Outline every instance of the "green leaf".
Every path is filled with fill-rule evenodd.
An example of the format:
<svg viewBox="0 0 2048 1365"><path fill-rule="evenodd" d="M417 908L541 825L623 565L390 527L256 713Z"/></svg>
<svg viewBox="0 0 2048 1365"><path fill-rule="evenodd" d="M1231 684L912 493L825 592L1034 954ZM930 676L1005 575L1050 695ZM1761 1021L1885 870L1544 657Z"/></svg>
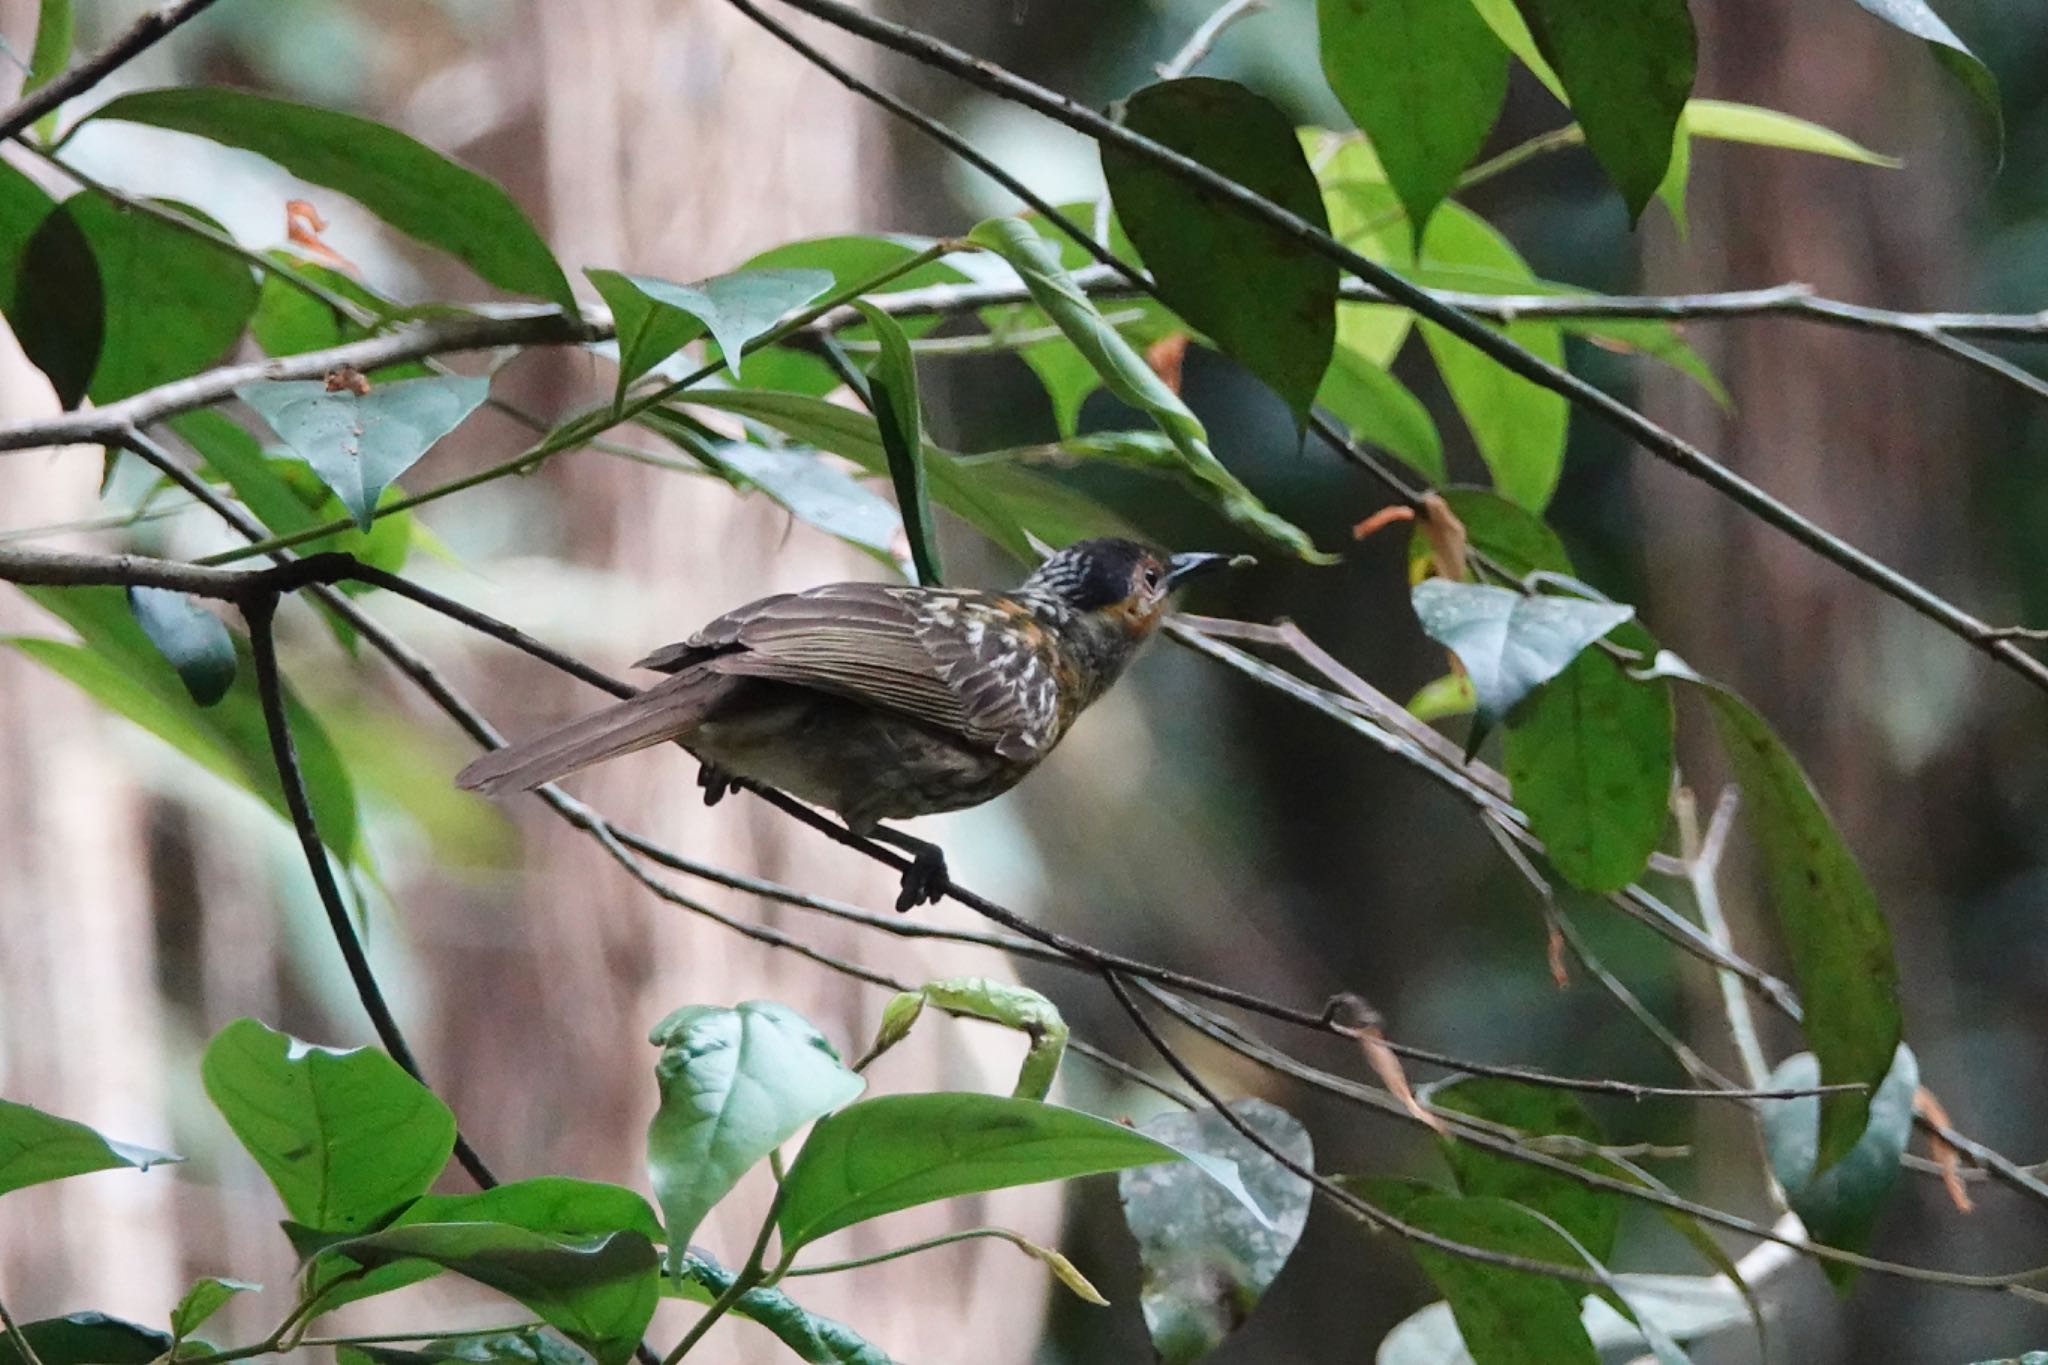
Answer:
<svg viewBox="0 0 2048 1365"><path fill-rule="evenodd" d="M382 491L481 404L489 392L489 377L437 376L377 385L364 395L345 388L334 392L322 381L259 382L242 386L236 392L336 493L362 530L369 530Z"/></svg>
<svg viewBox="0 0 2048 1365"><path fill-rule="evenodd" d="M1623 1211L1623 1197L1596 1189L1549 1170L1453 1139L1442 1139L1439 1145L1461 1193L1469 1197L1493 1197L1510 1201L1548 1216L1602 1262L1612 1254ZM1572 1141L1545 1150L1586 1170L1605 1170L1601 1159L1573 1152L1573 1144L1599 1145L1602 1135L1578 1099L1567 1092L1495 1078L1473 1077L1430 1089L1431 1106L1486 1120L1518 1131L1526 1140L1561 1137Z"/></svg>
<svg viewBox="0 0 2048 1365"><path fill-rule="evenodd" d="M920 583L927 587L940 586L943 580L935 527L930 508L929 483L924 463L924 427L915 363L908 337L893 319L862 299L853 304L868 323L881 347L870 381L869 402L887 459L890 477Z"/></svg>
<svg viewBox="0 0 2048 1365"><path fill-rule="evenodd" d="M1414 1257L1448 1302L1462 1341L1477 1365L1597 1365L1599 1357L1579 1315L1579 1290L1557 1279L1463 1257L1419 1243L1413 1246ZM1475 1246L1577 1269L1583 1261L1565 1238L1523 1207L1503 1199L1433 1195L1415 1199L1400 1213L1406 1222L1464 1245Z"/></svg>
<svg viewBox="0 0 2048 1365"><path fill-rule="evenodd" d="M204 1277L197 1281L172 1311L170 1321L173 1334L178 1341L184 1341L238 1293L261 1290L261 1286L247 1281L214 1277Z"/></svg>
<svg viewBox="0 0 2048 1365"><path fill-rule="evenodd" d="M265 1171L293 1220L322 1231L351 1232L366 1228L401 1205L425 1193L449 1160L455 1137L455 1118L441 1101L382 1052L370 1049L336 1050L306 1044L251 1019L241 1019L219 1031L206 1048L200 1070L207 1094L244 1147Z"/></svg>
<svg viewBox="0 0 2048 1365"><path fill-rule="evenodd" d="M167 1334L97 1312L83 1312L21 1324L20 1333L41 1365L149 1365L171 1349L173 1340ZM0 1333L0 1365L28 1365L28 1360L11 1333Z"/></svg>
<svg viewBox="0 0 2048 1365"><path fill-rule="evenodd" d="M58 213L56 202L30 178L10 164L0 163L0 308L27 358L49 379L63 408L73 408L83 397L98 358L102 338L104 307L97 266L89 244L68 215Z"/></svg>
<svg viewBox="0 0 2048 1365"><path fill-rule="evenodd" d="M586 1365L587 1356L551 1334L536 1329L520 1332L473 1336L461 1336L429 1340L407 1348L367 1345L339 1347L336 1355L341 1365Z"/></svg>
<svg viewBox="0 0 2048 1365"><path fill-rule="evenodd" d="M1516 6L1516 0L1472 0L1472 5L1500 40L1561 103L1569 103L1563 84L1543 56Z"/></svg>
<svg viewBox="0 0 2048 1365"><path fill-rule="evenodd" d="M606 270L584 271L612 309L619 337L620 359L619 393L645 372L708 329L730 371L738 377L742 348L785 316L816 299L834 286L832 273L815 269L743 269L688 285Z"/></svg>
<svg viewBox="0 0 2048 1365"><path fill-rule="evenodd" d="M1476 698L1469 677L1461 672L1445 675L1426 683L1414 693L1404 707L1416 719L1429 723L1455 716L1472 714L1476 708Z"/></svg>
<svg viewBox="0 0 2048 1365"><path fill-rule="evenodd" d="M71 0L40 0L38 23L28 73L19 93L24 97L41 88L69 65L74 44L74 18ZM34 131L37 138L47 141L54 127L58 111L54 108L35 122Z"/></svg>
<svg viewBox="0 0 2048 1365"><path fill-rule="evenodd" d="M950 1014L981 1019L1024 1033L1031 1041L1013 1092L1015 1098L1040 1101L1048 1094L1064 1054L1069 1031L1057 1008L1043 995L1022 985L979 976L939 979L923 986L922 997Z"/></svg>
<svg viewBox="0 0 2048 1365"><path fill-rule="evenodd" d="M1439 0L1318 0L1318 30L1322 67L1332 90L1353 120L1369 135L1387 174L1418 232L1476 154L1499 113L1507 89L1509 53L1470 5Z"/></svg>
<svg viewBox="0 0 2048 1365"><path fill-rule="evenodd" d="M1184 1154L1150 1137L1095 1115L1038 1102L970 1093L941 1093L883 1096L854 1104L818 1122L784 1180L777 1220L785 1255L830 1233L891 1212L955 1196L1185 1159Z"/></svg>
<svg viewBox="0 0 2048 1365"><path fill-rule="evenodd" d="M427 1194L407 1205L388 1226L403 1227L421 1223L484 1223L508 1225L553 1238L575 1241L624 1232L638 1235L655 1244L665 1239L659 1222L643 1196L619 1186L564 1177L541 1177L505 1184L478 1193L450 1196ZM367 1267L332 1250L323 1248L307 1275L322 1313L431 1278L444 1268L433 1261L415 1259L388 1262L359 1275ZM314 1235L311 1240L329 1249L346 1239Z"/></svg>
<svg viewBox="0 0 2048 1365"><path fill-rule="evenodd" d="M1570 575L1573 565L1556 533L1535 514L1488 489L1460 486L1442 489L1440 495L1464 527L1470 548L1486 553L1504 571L1520 580L1538 571ZM1429 570L1431 559L1428 542L1418 526L1410 538L1409 555L1411 581L1418 581Z"/></svg>
<svg viewBox="0 0 2048 1365"><path fill-rule="evenodd" d="M1591 152L1623 196L1632 218L1638 217L1664 179L1680 114L1691 92L1696 66L1696 38L1686 0L1515 0L1535 42L1560 77Z"/></svg>
<svg viewBox="0 0 2048 1365"><path fill-rule="evenodd" d="M932 246L934 239L902 234L824 236L786 243L763 252L747 261L744 269L816 269L833 276L832 291L848 289L865 282ZM739 374L742 386L823 396L840 386L840 377L826 361L796 345L776 345L761 348L741 359ZM967 281L965 273L942 260L934 260L911 268L874 293L884 293ZM935 315L900 319L906 334L917 338L935 328L945 319ZM867 327L855 323L836 333L843 340L870 340Z"/></svg>
<svg viewBox="0 0 2048 1365"><path fill-rule="evenodd" d="M1425 635L1455 652L1473 682L1480 725L1490 728L1533 691L1564 671L1579 653L1635 614L1631 606L1574 598L1534 595L1492 586L1430 579L1416 585L1410 596Z"/></svg>
<svg viewBox="0 0 2048 1365"><path fill-rule="evenodd" d="M1815 1242L1857 1253L1869 1247L1878 1220L1897 1182L1913 1121L1914 1104L1919 1082L1916 1056L1901 1043L1889 1070L1871 1098L1867 1124L1846 1153L1826 1169L1815 1173L1823 1097L1811 1095L1761 1102L1761 1117L1772 1171ZM1787 1058L1773 1071L1769 1084L1774 1089L1809 1088L1821 1083L1821 1068L1813 1054L1803 1052ZM1860 1272L1856 1266L1825 1260L1820 1266L1837 1291L1846 1295Z"/></svg>
<svg viewBox="0 0 2048 1365"><path fill-rule="evenodd" d="M27 595L80 634L83 646L32 637L0 638L4 642L75 685L103 705L151 732L212 772L262 798L282 819L288 817L251 668L240 667L230 692L219 704L203 710L194 705L179 677L139 627L122 591L112 587L29 589ZM310 798L323 840L338 856L363 864L367 859L353 787L346 769L317 717L287 688L285 703Z"/></svg>
<svg viewBox="0 0 2048 1365"><path fill-rule="evenodd" d="M1988 68L1958 37L1924 0L1855 0L1862 8L1894 27L1925 42L1934 58L1973 95L1991 123L1998 160L2003 160L2004 128L1997 81Z"/></svg>
<svg viewBox="0 0 2048 1365"><path fill-rule="evenodd" d="M1356 437L1385 449L1433 484L1448 477L1441 442L1435 422L1421 402L1386 369L1340 344L1315 399ZM1348 308L1372 305L1344 305Z"/></svg>
<svg viewBox="0 0 2048 1365"><path fill-rule="evenodd" d="M142 91L120 96L92 112L90 118L123 120L181 131L264 156L298 178L349 195L391 227L428 246L452 254L484 280L510 292L545 297L572 309L576 302L561 268L524 213L498 185L392 128L347 114L214 85Z"/></svg>
<svg viewBox="0 0 2048 1365"><path fill-rule="evenodd" d="M1339 269L1288 237L1202 192L1150 162L1103 143L1100 161L1119 220L1146 262L1168 306L1274 389L1303 423L1328 364L1333 345ZM1196 77L1165 81L1139 90L1124 103L1125 126L1250 189L1323 230L1328 230L1321 193L1289 120L1270 102L1235 82Z"/></svg>
<svg viewBox="0 0 2048 1365"><path fill-rule="evenodd" d="M1775 110L1737 102L1697 98L1687 102L1681 121L1684 130L1692 136L1800 151L1892 169L1903 167L1903 160L1875 152L1825 126Z"/></svg>
<svg viewBox="0 0 2048 1365"><path fill-rule="evenodd" d="M807 1311L781 1290L756 1288L743 1294L733 1303L731 1311L768 1329L803 1361L818 1365L895 1365L889 1356L840 1322ZM730 1288L734 1275L710 1256L693 1248L682 1257L678 1275L664 1287L694 1302L709 1304Z"/></svg>
<svg viewBox="0 0 2048 1365"><path fill-rule="evenodd" d="M1679 1342L1692 1342L1742 1324L1746 1312L1742 1295L1726 1281L1695 1276L1647 1274L1620 1274L1610 1277L1639 1316L1651 1316L1659 1327ZM1472 1357L1465 1349L1448 1304L1440 1301L1408 1317L1381 1341L1374 1365L1471 1365ZM1599 1297L1589 1297L1581 1307L1581 1321L1593 1345L1606 1352L1640 1352L1647 1344L1639 1328Z"/></svg>
<svg viewBox="0 0 2048 1365"><path fill-rule="evenodd" d="M1165 1113L1141 1126L1143 1132L1182 1151L1205 1153L1234 1162L1245 1184L1269 1218L1256 1221L1241 1203L1194 1165L1150 1166L1120 1172L1118 1188L1126 1222L1138 1244L1142 1271L1141 1304L1156 1355L1166 1365L1183 1365L1209 1353L1244 1322L1290 1257L1306 1224L1312 1187L1249 1140L1215 1110ZM1310 1134L1286 1112L1260 1099L1247 1099L1230 1106L1237 1116L1303 1167L1314 1165Z"/></svg>
<svg viewBox="0 0 2048 1365"><path fill-rule="evenodd" d="M22 258L12 323L29 334L25 346L68 404L76 401L82 371L84 395L101 405L200 371L226 355L240 337L257 300L257 285L247 265L212 243L93 193L70 197L40 224ZM187 206L165 203L183 216L217 227L206 215ZM92 256L92 270L83 270L80 245Z"/></svg>
<svg viewBox="0 0 2048 1365"><path fill-rule="evenodd" d="M1617 891L1640 875L1665 831L1674 770L1675 720L1668 682L1632 678L1621 661L1603 652L1588 650L1578 655L1552 682L1538 690L1508 723L1503 764L1516 804L1528 815L1553 867L1572 885L1591 892Z"/></svg>
<svg viewBox="0 0 2048 1365"><path fill-rule="evenodd" d="M798 452L735 441L699 442L690 447L691 453L736 487L757 489L802 521L858 547L893 566L901 523L895 507L814 451Z"/></svg>
<svg viewBox="0 0 2048 1365"><path fill-rule="evenodd" d="M141 1171L157 1164L183 1160L177 1156L112 1140L81 1123L52 1115L29 1106L0 1099L0 1195L28 1186L90 1172L125 1167Z"/></svg>
<svg viewBox="0 0 2048 1365"><path fill-rule="evenodd" d="M1424 322L1421 331L1443 379L1499 491L1531 511L1541 511L1554 491L1564 459L1569 409L1565 398L1520 376L1435 325ZM1433 287L1485 288L1490 292L1547 292L1512 246L1491 226L1457 205L1448 206L1434 217L1423 239L1415 280ZM1549 323L1517 322L1496 330L1546 361L1561 366L1565 359L1561 330Z"/></svg>
<svg viewBox="0 0 2048 1365"><path fill-rule="evenodd" d="M398 1261L424 1260L508 1295L556 1327L604 1365L623 1365L632 1355L658 1301L658 1254L646 1235L628 1230L584 1239L553 1236L509 1224L486 1222L446 1222L399 1225L338 1243L329 1251L372 1268Z"/></svg>
<svg viewBox="0 0 2048 1365"><path fill-rule="evenodd" d="M1336 559L1317 550L1303 531L1271 513L1211 452L1203 425L1100 313L1060 265L1052 250L1028 223L1013 218L986 220L969 234L970 240L1002 256L1019 273L1034 301L1092 365L1114 396L1149 415L1181 451L1191 475L1213 487L1227 516L1237 524L1313 563L1333 563Z"/></svg>
<svg viewBox="0 0 2048 1365"><path fill-rule="evenodd" d="M129 605L141 629L173 667L195 703L202 707L216 705L227 693L237 673L237 659L234 641L222 621L187 594L170 590L132 586L126 590Z"/></svg>
<svg viewBox="0 0 2048 1365"><path fill-rule="evenodd" d="M649 1040L663 1050L656 1069L661 1099L648 1133L649 1161L671 1246L684 1247L707 1212L736 1185L743 1174L811 1121L848 1103L861 1093L865 1082L845 1067L824 1037L796 1012L770 1001L747 1001L735 1008L687 1006L670 1013L653 1031Z"/></svg>
<svg viewBox="0 0 2048 1365"><path fill-rule="evenodd" d="M1804 1006L1803 1028L1827 1084L1858 1083L1869 1088L1821 1096L1817 1168L1822 1172L1847 1155L1868 1122L1872 1094L1892 1067L1902 1031L1897 968L1890 935L1871 888L1802 769L1767 723L1735 693L1670 664L1665 654L1659 666L1702 686L1742 796L1745 819L1758 844L1771 900Z"/></svg>

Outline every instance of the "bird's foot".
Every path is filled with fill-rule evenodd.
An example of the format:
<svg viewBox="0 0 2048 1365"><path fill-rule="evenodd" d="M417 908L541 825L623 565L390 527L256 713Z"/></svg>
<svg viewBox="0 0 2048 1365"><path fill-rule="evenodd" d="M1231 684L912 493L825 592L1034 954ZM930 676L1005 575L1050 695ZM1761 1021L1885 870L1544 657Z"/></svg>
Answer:
<svg viewBox="0 0 2048 1365"><path fill-rule="evenodd" d="M704 803L707 807L716 805L739 784L730 773L712 763L701 763L697 781L703 792Z"/></svg>
<svg viewBox="0 0 2048 1365"><path fill-rule="evenodd" d="M901 890L895 906L899 912L906 912L923 903L936 903L942 899L951 883L944 853L939 846L887 827L877 827L867 831L869 837L904 850L912 855L911 864L902 871Z"/></svg>

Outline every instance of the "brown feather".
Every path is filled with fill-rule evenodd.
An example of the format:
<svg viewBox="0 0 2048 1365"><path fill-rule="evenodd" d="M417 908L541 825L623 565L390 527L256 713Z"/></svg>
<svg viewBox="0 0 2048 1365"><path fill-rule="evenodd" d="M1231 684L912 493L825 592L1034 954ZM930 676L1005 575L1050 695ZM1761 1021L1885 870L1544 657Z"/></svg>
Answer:
<svg viewBox="0 0 2048 1365"><path fill-rule="evenodd" d="M664 681L642 693L563 726L485 754L457 774L456 785L494 796L508 791L529 790L606 759L687 735L736 684L711 673L693 672Z"/></svg>

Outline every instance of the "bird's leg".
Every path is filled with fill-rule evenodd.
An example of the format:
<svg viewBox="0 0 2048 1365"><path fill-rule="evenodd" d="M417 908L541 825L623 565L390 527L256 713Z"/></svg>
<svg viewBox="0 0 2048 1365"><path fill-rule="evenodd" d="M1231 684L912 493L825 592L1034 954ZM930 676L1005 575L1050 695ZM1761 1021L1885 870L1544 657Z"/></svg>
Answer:
<svg viewBox="0 0 2048 1365"><path fill-rule="evenodd" d="M907 912L921 903L936 903L942 899L950 879L943 850L935 844L885 826L878 825L864 833L876 841L892 845L913 855L911 865L903 871L901 889L895 908L900 912Z"/></svg>
<svg viewBox="0 0 2048 1365"><path fill-rule="evenodd" d="M702 791L705 806L715 806L739 784L732 774L714 764L700 760L700 768L697 780Z"/></svg>

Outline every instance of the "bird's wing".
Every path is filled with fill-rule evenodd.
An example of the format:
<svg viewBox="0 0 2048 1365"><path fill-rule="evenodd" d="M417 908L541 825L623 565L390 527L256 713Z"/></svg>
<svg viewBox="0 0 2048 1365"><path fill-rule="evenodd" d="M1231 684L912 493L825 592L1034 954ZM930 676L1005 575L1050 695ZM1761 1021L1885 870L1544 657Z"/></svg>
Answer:
<svg viewBox="0 0 2048 1365"><path fill-rule="evenodd" d="M840 695L913 718L1011 758L1039 757L1058 733L1059 689L1043 641L1044 629L1022 604L980 594L869 583L847 583L761 599L715 620L688 641L654 652L641 665L672 672L700 664L722 673L773 679Z"/></svg>

